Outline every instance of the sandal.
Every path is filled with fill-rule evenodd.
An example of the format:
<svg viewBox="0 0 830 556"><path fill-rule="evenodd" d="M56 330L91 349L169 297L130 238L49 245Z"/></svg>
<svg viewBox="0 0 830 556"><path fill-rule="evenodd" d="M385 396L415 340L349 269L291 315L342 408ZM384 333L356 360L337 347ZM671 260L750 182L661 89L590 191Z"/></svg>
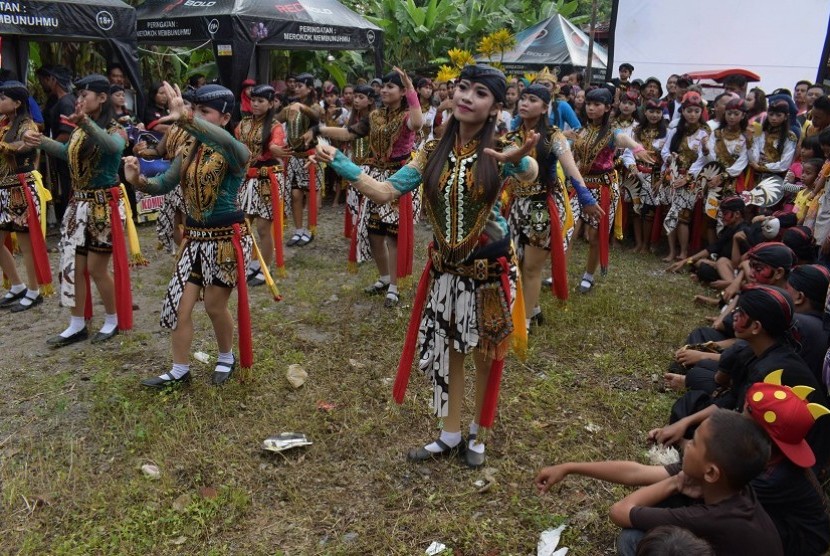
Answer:
<svg viewBox="0 0 830 556"><path fill-rule="evenodd" d="M384 307L389 308L396 307L399 303L399 294L395 292L387 292L386 297L384 303Z"/></svg>
<svg viewBox="0 0 830 556"><path fill-rule="evenodd" d="M372 284L364 289L363 292L372 295L378 295L386 291L389 287L389 283L382 282L381 280L378 280Z"/></svg>
<svg viewBox="0 0 830 556"><path fill-rule="evenodd" d="M479 453L469 449L465 449L463 456L464 456L464 460L468 467L475 469L484 465L486 454L485 452ZM470 434L467 439L462 441L466 448L468 442L472 442L476 440L477 436L476 434Z"/></svg>
<svg viewBox="0 0 830 556"><path fill-rule="evenodd" d="M579 289L579 293L583 294L587 294L591 290L593 286L593 282L583 278L580 283Z"/></svg>
<svg viewBox="0 0 830 556"><path fill-rule="evenodd" d="M313 240L313 236L308 233L303 233L297 245L298 246L302 247L307 245Z"/></svg>
<svg viewBox="0 0 830 556"><path fill-rule="evenodd" d="M298 244L298 243L301 239L301 234L294 233L291 237L287 243L287 246L294 246Z"/></svg>
<svg viewBox="0 0 830 556"><path fill-rule="evenodd" d="M235 359L232 363L217 362L212 377L212 384L218 386L222 385L228 381L233 374L237 367L237 363ZM223 371L217 370L221 368L228 369Z"/></svg>
<svg viewBox="0 0 830 556"><path fill-rule="evenodd" d="M427 450L425 446L411 449L407 455L407 460L413 462L427 461L428 460L459 455L464 452L465 443L463 438L456 447L451 447L439 439L434 440L441 448L441 452L432 452Z"/></svg>

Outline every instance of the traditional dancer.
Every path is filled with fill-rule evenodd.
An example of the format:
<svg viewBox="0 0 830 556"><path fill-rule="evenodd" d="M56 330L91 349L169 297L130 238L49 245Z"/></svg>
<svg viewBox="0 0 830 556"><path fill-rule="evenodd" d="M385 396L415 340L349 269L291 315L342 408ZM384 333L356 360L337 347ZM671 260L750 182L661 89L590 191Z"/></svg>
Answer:
<svg viewBox="0 0 830 556"><path fill-rule="evenodd" d="M91 317L91 294L86 275L94 281L103 302L106 314L103 326L93 338L91 343L99 343L114 337L120 330L129 330L132 326L132 303L123 222L127 219L123 190L119 185L118 172L127 138L125 130L117 123L109 97L110 83L103 75L92 74L74 83L78 98L75 112L66 119L75 126L68 143L64 144L30 131L24 135L26 145L40 147L50 155L67 161L71 172L73 194L63 218L60 243L61 305L71 308L70 325L58 335L46 341L49 346L55 348L86 340L88 333L85 316ZM114 280L108 269L111 257L114 262Z"/></svg>
<svg viewBox="0 0 830 556"><path fill-rule="evenodd" d="M749 156L750 165L757 174L756 182L762 181L769 174L784 177L792 164L794 158L799 137L797 134L799 127L791 124L795 118L792 99L781 95L774 95L770 100L766 118L761 126L761 133L755 137Z"/></svg>
<svg viewBox="0 0 830 556"><path fill-rule="evenodd" d="M573 149L580 173L592 194L599 202L603 213L582 214L575 196L571 198L571 205L575 220L579 218L588 226L588 234L590 247L585 270L579 288L580 293L588 293L593 287L596 268L601 264L603 273L607 272L608 262L609 234L614 223L620 197L618 181L614 167L615 148L630 148L635 159L650 163L654 161L643 146L622 133L611 124L610 117L613 94L606 88L602 87L589 91L586 96L586 111L588 118L588 124L580 130ZM621 228L616 235L621 240Z"/></svg>
<svg viewBox="0 0 830 556"><path fill-rule="evenodd" d="M228 309L228 300L234 287L238 287L238 321L241 367L249 368L253 363L250 322L245 271L253 243L238 204L238 192L245 177L250 154L246 147L225 130L235 106L234 93L219 85L205 85L194 92L194 112L186 110L180 91L164 82L171 120L193 137L180 152L164 174L151 178L141 175L137 158L125 158L125 176L138 190L153 194L163 194L181 184L187 217L183 243L173 276L168 287L160 318L161 326L172 329L173 366L169 372L142 381L142 385L154 388L190 381L189 362L193 333L192 311L203 290L206 311L212 322L219 352L212 378L213 385L225 384L238 366L232 350L234 329L234 321Z"/></svg>
<svg viewBox="0 0 830 556"><path fill-rule="evenodd" d="M657 162L653 164L637 161L629 149L625 150L622 156L623 165L629 170L629 176L636 180L628 180L630 186L629 190L633 201L635 246L634 252L644 253L648 251L650 243L657 240L651 236L658 202L657 197L661 186L660 167L661 153L667 133L667 123L663 117L662 105L656 100L647 100L644 106L643 114L634 130L633 139L644 146L646 150Z"/></svg>
<svg viewBox="0 0 830 556"><path fill-rule="evenodd" d="M181 243L185 216L184 202L180 184L164 196L163 202L156 221L156 231L159 243L159 248L173 254ZM179 151L189 139L190 135L174 123L168 127L163 137L155 147L149 147L145 141L138 142L133 149L136 156L146 159L160 159L170 163L177 155ZM192 103L193 89L183 92L184 103L188 109L192 109Z"/></svg>
<svg viewBox="0 0 830 556"><path fill-rule="evenodd" d="M495 125L504 100L506 81L501 71L487 66L465 66L453 98L453 112L441 141L429 142L410 163L383 182L375 180L331 146L318 145L317 155L377 204L385 204L424 184L424 202L435 238L418 288L393 394L397 402L402 403L416 346L420 345L420 368L432 377L434 408L444 427L437 441L410 451L407 458L417 461L464 452L467 465L477 467L484 464L484 445L478 435L480 426L487 428L492 425L505 354L516 336L526 341L522 302L516 304L513 316L510 311L517 294L517 271L507 227L498 207L503 178L513 175L526 182L536 180L537 163L528 155L540 137L532 131L521 149L495 140ZM476 369L476 404L467 444L462 444L461 419L464 391L464 358L473 351Z"/></svg>
<svg viewBox="0 0 830 556"><path fill-rule="evenodd" d="M25 311L43 303L43 296L39 288L51 289L51 272L44 239L45 225L45 191L39 173L35 169L35 150L23 142L25 132L37 133L37 127L30 117L28 108L29 92L25 84L10 80L0 86L0 188L0 266L11 287L0 301L0 308L9 309L14 313ZM24 284L20 278L11 252L4 245L11 232L15 234L22 253L28 281Z"/></svg>
<svg viewBox="0 0 830 556"><path fill-rule="evenodd" d="M568 298L566 251L573 233L573 224L566 184L560 183L557 173L557 163L561 162L564 171L576 193L582 213L599 218L602 213L596 200L582 182L582 177L573 159L567 139L557 127L549 127L546 116L551 97L547 87L534 84L524 89L520 98L518 111L521 121L519 129L507 135L507 140L522 145L529 134L538 133L541 138L533 154L539 166L538 178L531 182L522 182L514 178L508 180L507 190L510 197L508 214L509 226L519 256L525 304L526 322L529 329L531 323L542 324L544 319L538 303L540 293L542 266L550 253L554 295L563 300Z"/></svg>
<svg viewBox="0 0 830 556"><path fill-rule="evenodd" d="M670 207L663 224L669 239L669 254L663 261L670 262L687 258L691 223L698 192L696 179L708 153L708 141L710 130L701 120L703 106L700 94L688 91L683 97L681 103L681 116L676 127L669 130L662 152L667 183ZM679 255L675 256L678 243Z"/></svg>
<svg viewBox="0 0 830 556"><path fill-rule="evenodd" d="M251 88L250 99L251 116L244 116L236 129L235 135L252 153L247 175L247 180L242 189L240 197L241 208L255 226L258 234L262 257L267 269L275 258L278 272L285 273L282 246L282 219L283 209L282 188L283 166L276 156L284 152L286 145L284 127L275 118L274 100L276 92L270 85L258 85ZM258 259L250 262L247 273L247 281L249 286L258 286L267 283Z"/></svg>
<svg viewBox="0 0 830 556"><path fill-rule="evenodd" d="M310 127L319 123L324 115L323 107L317 102L313 75L306 73L297 76L294 91L295 99L278 114L277 120L285 125L288 146L290 150L290 156L286 161L284 190L283 197L292 201L285 205L286 215L291 214L296 229L288 242L288 246L305 246L313 240L317 222L317 212L323 174L320 167L314 164L308 165L308 157L313 151L307 150L302 136ZM307 230L303 224L303 211L307 204L309 213Z"/></svg>
<svg viewBox="0 0 830 556"><path fill-rule="evenodd" d="M423 115L417 94L411 80L403 70L396 69L384 77L381 95L383 106L371 112L368 119L347 128L333 128L322 126L313 131L336 140L351 141L357 138L368 136L372 156L362 168L366 174L382 183L409 161L417 132L423 124ZM404 194L387 204L377 204L369 198L364 199L358 222L358 261L374 258L380 277L363 291L374 295L386 292L385 307L393 307L399 304L398 279L405 274L403 260L411 258L412 222L420 207L416 192ZM410 252L399 253L399 237L407 239Z"/></svg>
<svg viewBox="0 0 830 556"><path fill-rule="evenodd" d="M736 183L745 172L748 162L748 153L746 137L748 122L744 99L736 97L728 101L717 128L708 138L708 154L704 160L706 164L701 172L701 180L705 179L703 187L704 212L709 218L707 230L709 243L714 243L716 230L724 226L718 211L721 200L742 192L736 189Z"/></svg>

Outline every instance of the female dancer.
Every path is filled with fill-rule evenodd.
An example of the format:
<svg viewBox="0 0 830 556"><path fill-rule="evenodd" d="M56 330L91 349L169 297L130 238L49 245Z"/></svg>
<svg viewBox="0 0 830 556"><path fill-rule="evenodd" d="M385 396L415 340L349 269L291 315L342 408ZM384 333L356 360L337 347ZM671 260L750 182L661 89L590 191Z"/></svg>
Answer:
<svg viewBox="0 0 830 556"><path fill-rule="evenodd" d="M307 164L308 155L313 152L307 150L302 136L312 126L320 122L324 115L324 110L318 102L314 84L314 78L311 74L305 73L297 76L294 91L295 99L277 115L277 120L284 124L289 148L286 166L283 198L290 198L291 202L286 204L286 214L291 214L296 229L288 242L288 246L305 246L313 240L316 224L316 219L322 173L318 166ZM307 203L309 211L309 230L303 227L303 210Z"/></svg>
<svg viewBox="0 0 830 556"><path fill-rule="evenodd" d="M727 102L723 115L720 120L717 129L709 135L707 153L704 163L717 162L721 171L707 180L708 195L704 198L704 211L710 217L709 236L709 243L714 243L716 227L714 219L718 219L720 200L736 195L736 182L746 169L748 162L748 153L746 137L746 131L748 123L745 101L735 96Z"/></svg>
<svg viewBox="0 0 830 556"><path fill-rule="evenodd" d="M611 124L610 119L613 94L606 88L602 87L589 91L586 96L586 112L588 119L588 124L580 130L573 149L580 173L593 196L599 201L602 213L581 214L580 208L575 197L571 197L571 205L575 221L578 217L589 226L588 233L590 247L585 271L580 284L579 291L584 294L589 292L593 286L595 269L601 264L603 273L607 271L608 263L609 236L615 217L619 200L619 187L614 168L614 157L616 148L629 148L637 160L653 163L653 159L642 145L622 133Z"/></svg>
<svg viewBox="0 0 830 556"><path fill-rule="evenodd" d="M502 179L513 174L522 181L534 181L538 170L535 160L527 156L540 137L532 131L521 149L495 143L495 125L505 96L506 80L499 70L481 65L465 67L453 97L453 111L441 140L427 143L409 163L383 183L375 180L331 146L319 145L316 154L377 204L385 204L424 184L425 205L435 238L416 297L393 395L398 403L403 400L416 345L420 343L420 367L432 377L435 413L443 420L443 429L437 441L410 451L407 458L417 461L464 452L467 464L475 468L484 464L484 444L478 436L479 426L491 427L505 355L515 334L524 335L525 321L511 318L510 308L515 297L516 268L506 224L498 209ZM473 351L476 369L476 393L475 412L465 450L461 435L461 410L464 392L464 358ZM521 320L522 306L516 305Z"/></svg>
<svg viewBox="0 0 830 556"><path fill-rule="evenodd" d="M669 254L663 261L668 262L675 260L676 246L679 244L679 254L676 259L681 260L688 258L688 248L690 237L690 224L697 197L696 177L708 155L708 140L710 133L708 126L701 121L703 106L700 94L688 91L681 100L681 117L677 126L668 132L662 152L664 167L668 172L667 181L670 186L670 207L663 224L669 239Z"/></svg>
<svg viewBox="0 0 830 556"><path fill-rule="evenodd" d="M252 246L252 240L244 221L244 215L238 208L238 192L246 173L250 151L225 130L233 112L235 101L232 91L218 85L205 85L194 92L194 112L186 110L179 88L174 88L165 82L163 86L169 101L170 118L195 139L187 143L164 174L150 178L141 174L137 158L125 158L125 176L138 190L153 194L163 194L181 184L187 217L183 243L174 273L169 285L160 317L161 325L172 330L173 366L167 373L143 380L141 384L154 389L190 381L189 362L193 332L192 311L203 289L205 309L212 322L219 352L212 379L214 385L225 384L238 366L232 351L234 321L228 309L228 300L234 287L239 287L238 314L241 365L246 368L252 365L251 332L245 273Z"/></svg>
<svg viewBox="0 0 830 556"><path fill-rule="evenodd" d="M781 95L776 95L770 99L767 116L761 127L761 133L755 137L749 156L750 165L757 175L756 182L765 178L764 174L772 174L784 177L793 161L798 141L798 136L794 130L798 129L797 125L791 125L791 121L795 118L794 112L790 107L795 105L792 99L787 100Z"/></svg>
<svg viewBox="0 0 830 556"><path fill-rule="evenodd" d="M286 145L285 134L282 124L275 120L275 110L273 105L275 90L269 85L257 85L252 88L250 94L250 115L243 118L236 128L235 135L251 152L251 159L247 174L248 180L244 186L240 198L241 208L254 224L258 234L263 262L269 267L276 254L278 271L284 272L284 262L282 258L282 203L280 198L283 167L273 152L282 153ZM248 285L255 286L263 285L266 281L258 260L252 260L248 268L247 279Z"/></svg>
<svg viewBox="0 0 830 556"><path fill-rule="evenodd" d="M657 204L657 194L660 190L660 155L667 133L667 123L663 117L662 105L656 100L648 100L644 106L643 114L638 124L635 128L633 136L634 140L643 145L646 150L657 162L653 164L637 161L628 148L624 152L622 158L624 166L628 169L631 175L637 177L639 184L636 193L632 195L635 199L634 233L635 237L635 245L634 252L644 253L648 251L650 242ZM638 208L637 197L639 197L639 211Z"/></svg>
<svg viewBox="0 0 830 556"><path fill-rule="evenodd" d="M67 119L76 126L66 145L33 132L26 132L24 140L28 146L38 146L50 155L67 161L71 172L73 196L63 218L59 250L61 254L61 305L70 307L71 317L69 326L58 335L48 340L47 345L56 348L88 339L88 332L85 320L85 306L91 293L85 285L87 272L95 283L106 311L104 325L92 339L93 343L103 342L115 336L119 329L130 329L132 324L132 307L123 233L124 208L118 173L127 133L117 122L109 96L110 86L108 78L93 73L75 83L78 98L75 112ZM115 255L115 282L108 269L110 258Z"/></svg>
<svg viewBox="0 0 830 556"><path fill-rule="evenodd" d="M417 134L415 148L416 150L424 145L426 141L433 139L433 127L438 109L432 105L432 99L434 92L433 82L428 78L422 77L417 80L416 86L419 102L421 107L423 124Z"/></svg>
<svg viewBox="0 0 830 556"><path fill-rule="evenodd" d="M519 129L507 136L508 140L522 145L529 134L538 133L541 138L534 155L539 167L539 177L532 182L521 182L512 177L507 183L510 196L509 221L511 233L518 248L521 267L527 326L534 322L541 325L544 321L538 302L541 286L542 266L550 251L554 292L561 299L567 299L567 274L565 253L573 232L572 228L566 229L568 212L570 207L565 184L558 183L557 162L561 162L563 169L576 193L583 214L599 218L602 212L595 199L582 183L582 178L574 161L566 138L557 127L549 127L546 117L551 99L549 90L545 86L534 84L524 89L517 108L521 121Z"/></svg>
<svg viewBox="0 0 830 556"><path fill-rule="evenodd" d="M0 266L5 276L11 283L10 289L0 301L0 308L6 308L15 313L25 311L43 303L43 296L40 291L40 282L45 288L51 288L51 272L41 222L42 208L46 199L42 199L38 189L43 187L35 167L35 150L23 142L25 132L37 133L37 127L30 117L28 108L29 92L22 82L8 80L0 88L0 177ZM11 253L4 245L9 233L15 233L22 253L28 279L25 286L21 280Z"/></svg>
<svg viewBox="0 0 830 556"><path fill-rule="evenodd" d="M164 250L171 254L175 253L183 238L183 230L185 215L184 202L180 185L166 194L156 222L156 231L160 249ZM159 158L169 162L173 160L191 136L175 123L175 122L170 125L162 138L155 147L148 147L146 142L142 141L136 144L133 150L135 155L145 159L152 159ZM183 92L183 100L187 109L192 109L193 88Z"/></svg>
<svg viewBox="0 0 830 556"><path fill-rule="evenodd" d="M367 120L347 128L331 128L318 125L317 132L332 139L350 141L360 137L368 136L372 157L362 169L374 179L383 182L409 161L417 132L423 124L423 115L417 94L411 80L403 70L396 68L394 72L384 76L381 92L382 107L373 111ZM397 306L399 299L397 283L399 277L398 266L398 243L399 229L407 225L411 231L412 222L402 223L400 207L407 203L412 207L407 220L412 220L419 210L418 204L410 197L379 205L368 198L363 201L358 224L358 239L359 261L374 258L379 272L378 280L363 290L371 295L386 292L385 307Z"/></svg>

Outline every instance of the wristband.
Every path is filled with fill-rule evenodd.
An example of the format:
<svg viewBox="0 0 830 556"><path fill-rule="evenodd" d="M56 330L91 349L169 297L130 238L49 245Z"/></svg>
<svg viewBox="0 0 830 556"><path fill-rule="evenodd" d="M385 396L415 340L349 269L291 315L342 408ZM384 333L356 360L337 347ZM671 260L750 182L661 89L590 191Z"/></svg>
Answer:
<svg viewBox="0 0 830 556"><path fill-rule="evenodd" d="M632 149L632 154L636 155L637 154L646 150L643 146L638 144L637 146Z"/></svg>
<svg viewBox="0 0 830 556"><path fill-rule="evenodd" d="M417 90L407 90L405 95L407 102L409 108L416 108L416 107L420 109L420 102Z"/></svg>

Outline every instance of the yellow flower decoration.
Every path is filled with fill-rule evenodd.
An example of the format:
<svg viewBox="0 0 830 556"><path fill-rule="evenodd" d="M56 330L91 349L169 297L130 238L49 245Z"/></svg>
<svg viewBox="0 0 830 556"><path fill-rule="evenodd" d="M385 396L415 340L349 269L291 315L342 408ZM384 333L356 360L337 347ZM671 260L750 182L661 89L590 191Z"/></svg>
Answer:
<svg viewBox="0 0 830 556"><path fill-rule="evenodd" d="M460 74L458 69L448 65L442 65L440 67L435 80L437 84L438 83L445 83L449 81L457 78Z"/></svg>
<svg viewBox="0 0 830 556"><path fill-rule="evenodd" d="M515 37L508 29L501 29L489 35L495 47L503 53L512 49L515 47L517 42Z"/></svg>
<svg viewBox="0 0 830 556"><path fill-rule="evenodd" d="M493 57L499 50L491 35L489 35L482 38L478 46L478 52L489 59Z"/></svg>
<svg viewBox="0 0 830 556"><path fill-rule="evenodd" d="M532 83L536 80L537 76L537 73L529 72L525 73L523 77L530 83Z"/></svg>
<svg viewBox="0 0 830 556"><path fill-rule="evenodd" d="M455 48L448 51L448 55L453 65L459 69L471 64L475 64L475 59L471 52L464 50Z"/></svg>

